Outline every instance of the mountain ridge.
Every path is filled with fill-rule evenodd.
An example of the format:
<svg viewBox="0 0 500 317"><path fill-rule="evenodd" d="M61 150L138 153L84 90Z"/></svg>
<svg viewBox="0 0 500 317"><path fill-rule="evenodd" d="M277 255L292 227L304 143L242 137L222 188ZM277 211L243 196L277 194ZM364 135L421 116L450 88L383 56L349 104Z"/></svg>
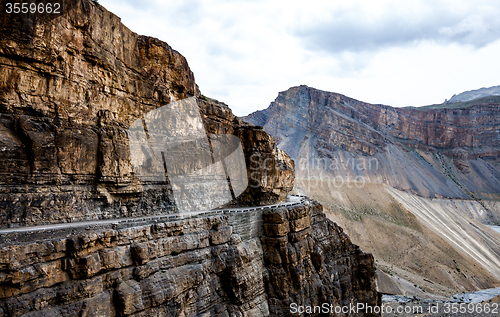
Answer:
<svg viewBox="0 0 500 317"><path fill-rule="evenodd" d="M411 106L406 108L418 110L445 109L454 109L467 108L476 106L487 105L494 105L500 103L500 96L485 96L479 98L468 101L459 101L451 103L446 103L429 105L425 106L415 107Z"/></svg>
<svg viewBox="0 0 500 317"><path fill-rule="evenodd" d="M489 96L500 96L500 85L496 86L488 87L484 87L479 89L466 91L461 93L457 95L453 95L449 100L445 101L445 103L451 103L469 101Z"/></svg>
<svg viewBox="0 0 500 317"><path fill-rule="evenodd" d="M332 152L343 151L362 157L376 157L380 163L398 160L384 170L388 184L401 189L418 193L425 197L436 197L471 198L470 192L500 195L500 172L498 168L500 149L500 104L475 106L464 109L433 109L422 111L411 109L369 104L335 93L331 93L304 86L297 86L279 94L267 109L253 113L243 119L253 124L261 126L277 140L278 146L291 155L292 159L300 161L299 149L296 145L314 142L319 158L332 157ZM408 168L415 170L414 177L418 180L418 184L413 184L408 175L403 182L397 180L395 166L400 166L399 170L403 175L408 172ZM351 176L363 176L376 182L381 182L380 174L350 170ZM493 172L495 177L491 186L477 179L488 171ZM415 174L430 174L434 178L434 182L429 182ZM401 166L399 156L414 156L405 161L407 166ZM346 178L350 171L345 171L341 175Z"/></svg>
<svg viewBox="0 0 500 317"><path fill-rule="evenodd" d="M483 224L500 224L500 113L500 103L482 104L461 108L415 109L370 104L339 94L318 90L304 85L293 87L280 93L267 109L251 114L241 119L260 126L274 137L280 148L287 152L296 163L296 192L315 198L327 208L328 217L341 225L357 244L374 254L381 276L390 277L401 295L424 296L424 292L449 296L451 293L500 285L500 268L498 264L500 236ZM381 292L394 292L384 288L384 281L378 280Z"/></svg>

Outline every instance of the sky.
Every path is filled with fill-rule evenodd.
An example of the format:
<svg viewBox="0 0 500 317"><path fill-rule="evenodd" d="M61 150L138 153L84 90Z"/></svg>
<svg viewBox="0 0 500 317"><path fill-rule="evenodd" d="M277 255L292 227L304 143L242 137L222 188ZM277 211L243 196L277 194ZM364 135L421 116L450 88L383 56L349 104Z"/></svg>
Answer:
<svg viewBox="0 0 500 317"><path fill-rule="evenodd" d="M250 1L226 0L142 0L99 0L100 4L120 17L125 25L136 33L155 37L166 42L186 58L202 94L228 104L236 115L242 116L268 107L280 92L302 84L319 89L339 93L365 102L395 106L421 106L440 103L464 91L500 85L500 1L496 0L404 0L294 1L254 0Z"/></svg>

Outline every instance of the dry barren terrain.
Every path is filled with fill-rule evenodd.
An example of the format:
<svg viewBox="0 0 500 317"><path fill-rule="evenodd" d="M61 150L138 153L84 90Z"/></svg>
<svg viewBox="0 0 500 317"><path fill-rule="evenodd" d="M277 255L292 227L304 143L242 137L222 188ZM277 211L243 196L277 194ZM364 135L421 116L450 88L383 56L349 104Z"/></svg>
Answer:
<svg viewBox="0 0 500 317"><path fill-rule="evenodd" d="M498 260L500 253L500 234L486 226L472 219L468 215L482 207L478 202L441 199L429 199L396 190L388 185L368 183L347 183L337 188L327 181L307 180L298 180L296 191L318 199L328 209L327 216L342 227L354 243L360 245L363 250L374 254L379 271L378 276L379 287L383 293L395 293L425 297L448 296L461 292L500 286L500 264Z"/></svg>

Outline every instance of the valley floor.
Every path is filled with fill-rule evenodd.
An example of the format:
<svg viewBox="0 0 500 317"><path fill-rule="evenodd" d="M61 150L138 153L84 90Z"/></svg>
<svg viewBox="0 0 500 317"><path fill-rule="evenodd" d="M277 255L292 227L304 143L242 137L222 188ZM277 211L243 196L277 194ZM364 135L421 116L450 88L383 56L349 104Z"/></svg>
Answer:
<svg viewBox="0 0 500 317"><path fill-rule="evenodd" d="M474 219L479 218L484 211L482 205L476 201L441 199L428 199L397 190L384 184L348 184L340 188L331 187L320 181L299 180L300 188L296 188L297 193L307 195L320 201L327 210L326 215L342 227L355 244L359 245L364 251L373 253L378 268L377 279L379 290L384 293L427 299L442 300L458 293L500 287L500 233Z"/></svg>
<svg viewBox="0 0 500 317"><path fill-rule="evenodd" d="M384 312L382 317L411 316L459 316L463 317L482 316L497 316L500 312L500 288L495 288L482 291L458 294L451 297L444 301L438 300L422 299L415 297L411 298L403 296L384 296L383 301Z"/></svg>

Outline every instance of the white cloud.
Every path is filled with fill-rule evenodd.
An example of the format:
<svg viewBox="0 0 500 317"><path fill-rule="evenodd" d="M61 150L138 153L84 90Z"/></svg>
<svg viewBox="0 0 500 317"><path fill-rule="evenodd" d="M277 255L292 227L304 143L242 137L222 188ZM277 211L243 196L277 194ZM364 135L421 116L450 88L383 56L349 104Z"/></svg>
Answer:
<svg viewBox="0 0 500 317"><path fill-rule="evenodd" d="M482 47L500 38L500 9L490 6L478 5L479 1L464 8L458 8L445 1L404 1L396 2L387 2L376 10L371 7L358 6L360 7L337 8L322 14L324 17L304 24L296 28L295 33L305 40L306 45L310 45L312 49L321 49L326 50L334 54L345 51L370 51L399 46L408 46L415 45L423 41L434 41L438 43L456 43Z"/></svg>
<svg viewBox="0 0 500 317"><path fill-rule="evenodd" d="M363 101L398 106L438 103L456 93L485 86L498 85L499 64L496 60L500 53L500 5L495 1L363 1L243 1L215 0L161 1L157 0L139 1L100 0L101 4L122 18L123 23L137 33L153 36L165 41L187 58L203 94L226 102L238 116L267 107L279 92L295 85L305 84L317 88L344 94Z"/></svg>

